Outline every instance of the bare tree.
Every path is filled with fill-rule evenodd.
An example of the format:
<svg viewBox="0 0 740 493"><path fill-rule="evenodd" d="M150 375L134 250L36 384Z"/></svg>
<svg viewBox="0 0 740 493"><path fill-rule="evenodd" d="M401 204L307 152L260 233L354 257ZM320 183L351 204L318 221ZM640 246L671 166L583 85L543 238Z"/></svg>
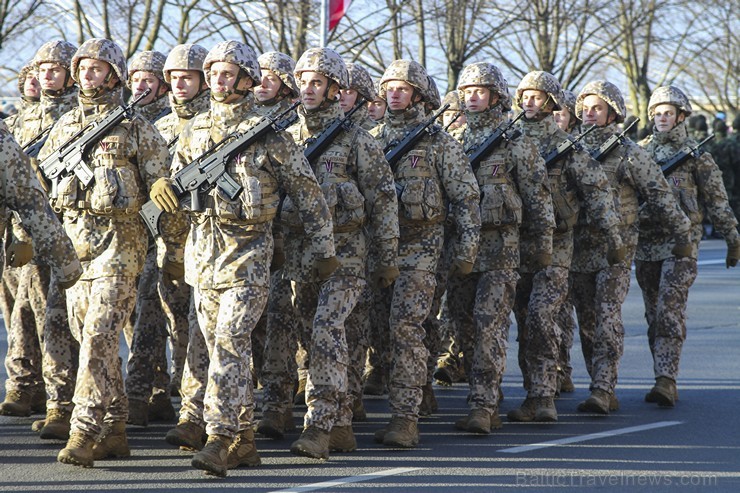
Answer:
<svg viewBox="0 0 740 493"><path fill-rule="evenodd" d="M29 29L34 20L34 14L43 4L43 0L0 0L0 50L4 47L7 39L12 36L20 35Z"/></svg>

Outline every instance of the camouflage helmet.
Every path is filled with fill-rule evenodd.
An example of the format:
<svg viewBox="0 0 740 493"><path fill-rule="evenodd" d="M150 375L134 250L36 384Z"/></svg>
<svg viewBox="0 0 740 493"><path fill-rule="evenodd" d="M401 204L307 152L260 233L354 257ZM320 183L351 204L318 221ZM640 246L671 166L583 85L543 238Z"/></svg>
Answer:
<svg viewBox="0 0 740 493"><path fill-rule="evenodd" d="M93 38L84 42L78 49L72 58L71 62L70 71L73 79L78 83L78 67L81 60L87 58L99 60L106 62L110 65L118 77L121 83L125 83L127 79L126 60L122 50L116 43L108 39L102 38Z"/></svg>
<svg viewBox="0 0 740 493"><path fill-rule="evenodd" d="M576 116L582 120L583 106L583 101L587 95L596 95L607 103L616 113L615 123L622 123L626 117L626 108L623 96L617 86L610 82L601 80L597 80L588 83L581 91L577 97L576 102Z"/></svg>
<svg viewBox="0 0 740 493"><path fill-rule="evenodd" d="M556 77L550 73L543 71L532 71L524 76L517 87L516 91L515 100L516 105L521 107L522 101L522 95L525 90L537 90L545 92L553 101L555 105L552 110L557 111L561 110L561 103L563 99L562 89L560 83Z"/></svg>
<svg viewBox="0 0 740 493"><path fill-rule="evenodd" d="M451 104L447 111L461 111L462 109L461 101L459 95L459 91L455 90L456 91L451 91L446 94L442 101L442 107L446 104Z"/></svg>
<svg viewBox="0 0 740 493"><path fill-rule="evenodd" d="M426 100L429 107L435 109L441 107L442 104L441 99L442 99L438 88L436 83L432 77L428 76L429 89L427 95L424 99Z"/></svg>
<svg viewBox="0 0 740 493"><path fill-rule="evenodd" d="M298 97L300 93L295 81L293 73L295 66L295 61L289 55L276 51L272 51L261 54L258 58L259 67L263 70L268 70L276 74L287 88L291 90L291 97Z"/></svg>
<svg viewBox="0 0 740 493"><path fill-rule="evenodd" d="M203 64L208 52L204 47L196 44L181 44L174 47L170 52L167 57L163 67L163 75L166 82L170 84L170 72L174 70L190 70L203 72Z"/></svg>
<svg viewBox="0 0 740 493"><path fill-rule="evenodd" d="M294 71L295 78L299 80L301 72L317 72L334 81L339 85L340 89L350 89L348 70L345 63L341 56L333 50L329 48L310 48L302 54L296 64Z"/></svg>
<svg viewBox="0 0 740 493"><path fill-rule="evenodd" d="M499 95L500 101L506 111L511 110L511 98L508 89L508 84L500 70L494 64L483 62L471 64L465 67L462 72L457 86L460 101L464 103L464 88L472 86L485 86L495 93Z"/></svg>
<svg viewBox="0 0 740 493"><path fill-rule="evenodd" d="M349 76L349 87L355 90L367 101L374 101L377 97L377 91L369 72L363 67L354 63L348 63L346 64Z"/></svg>
<svg viewBox="0 0 740 493"><path fill-rule="evenodd" d="M143 51L133 56L128 65L128 74L129 80L127 84L130 89L131 87L131 78L135 72L140 71L149 72L155 75L161 82L166 84L167 82L164 76L163 71L166 60L166 56L162 53L157 51Z"/></svg>
<svg viewBox="0 0 740 493"><path fill-rule="evenodd" d="M24 89L26 78L30 75L36 75L36 67L32 60L30 61L19 70L17 82L20 95L24 95Z"/></svg>
<svg viewBox="0 0 740 493"><path fill-rule="evenodd" d="M387 99L386 92L386 83L390 81L397 80L404 81L417 89L424 100L429 95L429 79L426 69L420 64L412 60L400 59L392 62L385 71L379 82L379 94L382 99Z"/></svg>
<svg viewBox="0 0 740 493"><path fill-rule="evenodd" d="M205 57L203 64L203 70L207 75L212 64L218 62L225 62L234 64L240 67L253 81L254 85L259 85L261 81L261 74L255 51L249 46L238 41L222 41L212 48ZM206 76L206 80L210 88L210 78Z"/></svg>
<svg viewBox="0 0 740 493"><path fill-rule="evenodd" d="M56 40L45 43L41 46L36 53L33 60L33 64L37 67L43 63L56 63L68 70L70 69L70 64L73 57L77 50L76 46L66 41L60 40Z"/></svg>
<svg viewBox="0 0 740 493"><path fill-rule="evenodd" d="M562 104L569 112L575 119L576 117L575 109L576 103L576 94L569 90L563 90L562 93L563 93Z"/></svg>
<svg viewBox="0 0 740 493"><path fill-rule="evenodd" d="M692 112L692 108L688 98L685 93L675 86L660 86L652 94L649 100L648 109L648 116L651 121L654 117L654 111L655 107L661 104L670 104L675 106L688 117Z"/></svg>

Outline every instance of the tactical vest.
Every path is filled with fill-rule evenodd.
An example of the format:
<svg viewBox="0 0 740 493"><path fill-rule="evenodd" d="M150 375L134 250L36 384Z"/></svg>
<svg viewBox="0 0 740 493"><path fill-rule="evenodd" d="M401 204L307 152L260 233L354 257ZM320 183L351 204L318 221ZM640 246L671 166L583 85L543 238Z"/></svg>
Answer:
<svg viewBox="0 0 740 493"><path fill-rule="evenodd" d="M625 186L627 176L627 149L623 146L618 146L601 164L602 169L607 176L610 186L614 192L613 194L614 206L620 217L622 224L629 225L633 224L637 219L639 206L639 202L636 190L631 186Z"/></svg>
<svg viewBox="0 0 740 493"><path fill-rule="evenodd" d="M485 230L495 229L502 226L513 225L520 225L522 221L522 202L512 176L514 162L510 159L511 153L508 145L503 149L497 149L481 162L476 172L476 176L481 192L480 210L481 214L481 227Z"/></svg>
<svg viewBox="0 0 740 493"><path fill-rule="evenodd" d="M697 224L701 222L703 218L703 211L699 204L697 186L693 171L694 165L694 160L692 159L680 166L667 177L675 198L680 205L683 211L689 218L692 224Z"/></svg>
<svg viewBox="0 0 740 493"><path fill-rule="evenodd" d="M434 164L435 159L432 138L429 138L426 144L411 150L399 161L395 174L395 178L399 201L399 223L404 224L436 224L445 220L445 207L440 180Z"/></svg>
<svg viewBox="0 0 740 493"><path fill-rule="evenodd" d="M548 178L550 185L556 226L554 233L564 233L573 229L578 219L578 215L580 210L580 204L575 187L570 187L566 176L565 175L564 165L571 157L566 159L562 159L553 166L548 168Z"/></svg>

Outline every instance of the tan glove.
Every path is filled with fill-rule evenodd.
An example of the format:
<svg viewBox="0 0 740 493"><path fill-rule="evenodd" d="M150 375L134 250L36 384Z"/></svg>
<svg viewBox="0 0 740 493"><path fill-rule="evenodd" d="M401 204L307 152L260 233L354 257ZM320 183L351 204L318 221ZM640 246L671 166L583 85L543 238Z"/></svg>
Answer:
<svg viewBox="0 0 740 493"><path fill-rule="evenodd" d="M675 244L671 252L675 258L686 258L691 256L693 251L692 244L687 238L676 239Z"/></svg>
<svg viewBox="0 0 740 493"><path fill-rule="evenodd" d="M315 267L318 277L320 281L324 281L329 278L334 271L341 266L339 260L334 256L326 258L320 258L315 261Z"/></svg>
<svg viewBox="0 0 740 493"><path fill-rule="evenodd" d="M450 266L449 277L460 276L464 276L469 274L473 271L474 264L465 260L455 258Z"/></svg>
<svg viewBox="0 0 740 493"><path fill-rule="evenodd" d="M613 232L608 238L607 261L610 266L617 265L625 260L627 253L627 247L622 242L621 238L617 232Z"/></svg>
<svg viewBox="0 0 740 493"><path fill-rule="evenodd" d="M531 257L531 263L535 271L541 270L551 265L552 261L552 253L537 253Z"/></svg>
<svg viewBox="0 0 740 493"><path fill-rule="evenodd" d="M158 179L152 186L150 192L150 199L162 210L171 213L177 211L179 208L179 202L172 187L171 180L168 178L163 177Z"/></svg>
<svg viewBox="0 0 740 493"><path fill-rule="evenodd" d="M66 281L59 281L57 286L61 289L66 290L72 287L78 281L82 274L82 270L77 276Z"/></svg>
<svg viewBox="0 0 740 493"><path fill-rule="evenodd" d="M728 244L728 247L726 261L726 268L736 267L740 258L740 240L732 244Z"/></svg>
<svg viewBox="0 0 740 493"><path fill-rule="evenodd" d="M42 188L46 194L48 194L50 190L49 182L48 181L43 173L40 168L36 168L35 170L37 175L38 180Z"/></svg>
<svg viewBox="0 0 740 493"><path fill-rule="evenodd" d="M373 284L381 288L385 288L390 286L399 276L400 272L397 266L384 266L380 265L375 271L373 275Z"/></svg>
<svg viewBox="0 0 740 493"><path fill-rule="evenodd" d="M6 253L8 261L8 266L16 268L25 265L33 259L33 248L31 243L19 241L12 241L8 247Z"/></svg>

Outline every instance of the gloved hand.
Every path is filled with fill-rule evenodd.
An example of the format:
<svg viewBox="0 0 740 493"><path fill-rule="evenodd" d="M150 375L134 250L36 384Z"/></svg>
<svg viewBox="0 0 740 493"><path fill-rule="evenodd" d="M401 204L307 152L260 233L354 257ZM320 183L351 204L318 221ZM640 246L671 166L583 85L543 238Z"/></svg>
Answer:
<svg viewBox="0 0 740 493"><path fill-rule="evenodd" d="M20 267L30 262L33 257L33 248L31 243L19 241L12 241L7 249L6 254L8 261L8 265L15 268Z"/></svg>
<svg viewBox="0 0 740 493"><path fill-rule="evenodd" d="M180 262L177 262L165 259L164 263L162 267L162 271L169 276L174 279L180 279L184 277L185 270L184 269L184 264Z"/></svg>
<svg viewBox="0 0 740 493"><path fill-rule="evenodd" d="M687 239L677 239L675 244L671 252L675 258L686 258L691 256L693 250L692 245Z"/></svg>
<svg viewBox="0 0 740 493"><path fill-rule="evenodd" d="M49 182L48 181L43 173L40 168L36 168L36 171L37 177L44 192L48 194L50 190Z"/></svg>
<svg viewBox="0 0 740 493"><path fill-rule="evenodd" d="M332 257L316 259L315 263L315 267L318 277L320 281L324 281L329 278L334 271L341 266L339 261L336 256L332 256Z"/></svg>
<svg viewBox="0 0 740 493"><path fill-rule="evenodd" d="M382 266L382 265L377 268L373 274L373 284L381 288L385 288L390 286L399 276L400 272L397 266Z"/></svg>
<svg viewBox="0 0 740 493"><path fill-rule="evenodd" d="M531 257L531 262L534 269L536 271L542 270L551 265L552 261L552 253L547 253L542 252L536 254Z"/></svg>
<svg viewBox="0 0 740 493"><path fill-rule="evenodd" d="M627 254L627 247L622 242L621 237L618 232L612 230L608 238L607 261L610 266L616 265L624 261Z"/></svg>
<svg viewBox="0 0 740 493"><path fill-rule="evenodd" d="M286 258L283 249L275 249L273 255L271 263L270 270L273 271L280 269L285 264Z"/></svg>
<svg viewBox="0 0 740 493"><path fill-rule="evenodd" d="M450 268L449 275L450 277L457 276L464 276L469 274L473 271L474 264L465 260L455 258L453 261Z"/></svg>
<svg viewBox="0 0 740 493"><path fill-rule="evenodd" d="M736 242L728 245L727 255L726 260L726 268L736 267L740 258L740 241Z"/></svg>
<svg viewBox="0 0 740 493"><path fill-rule="evenodd" d="M66 281L60 281L59 280L58 285L60 289L66 290L70 288L78 281L82 274L81 270L77 276Z"/></svg>
<svg viewBox="0 0 740 493"><path fill-rule="evenodd" d="M172 187L171 181L169 178L161 177L152 186L150 192L150 199L162 210L171 213L179 209L179 203Z"/></svg>

